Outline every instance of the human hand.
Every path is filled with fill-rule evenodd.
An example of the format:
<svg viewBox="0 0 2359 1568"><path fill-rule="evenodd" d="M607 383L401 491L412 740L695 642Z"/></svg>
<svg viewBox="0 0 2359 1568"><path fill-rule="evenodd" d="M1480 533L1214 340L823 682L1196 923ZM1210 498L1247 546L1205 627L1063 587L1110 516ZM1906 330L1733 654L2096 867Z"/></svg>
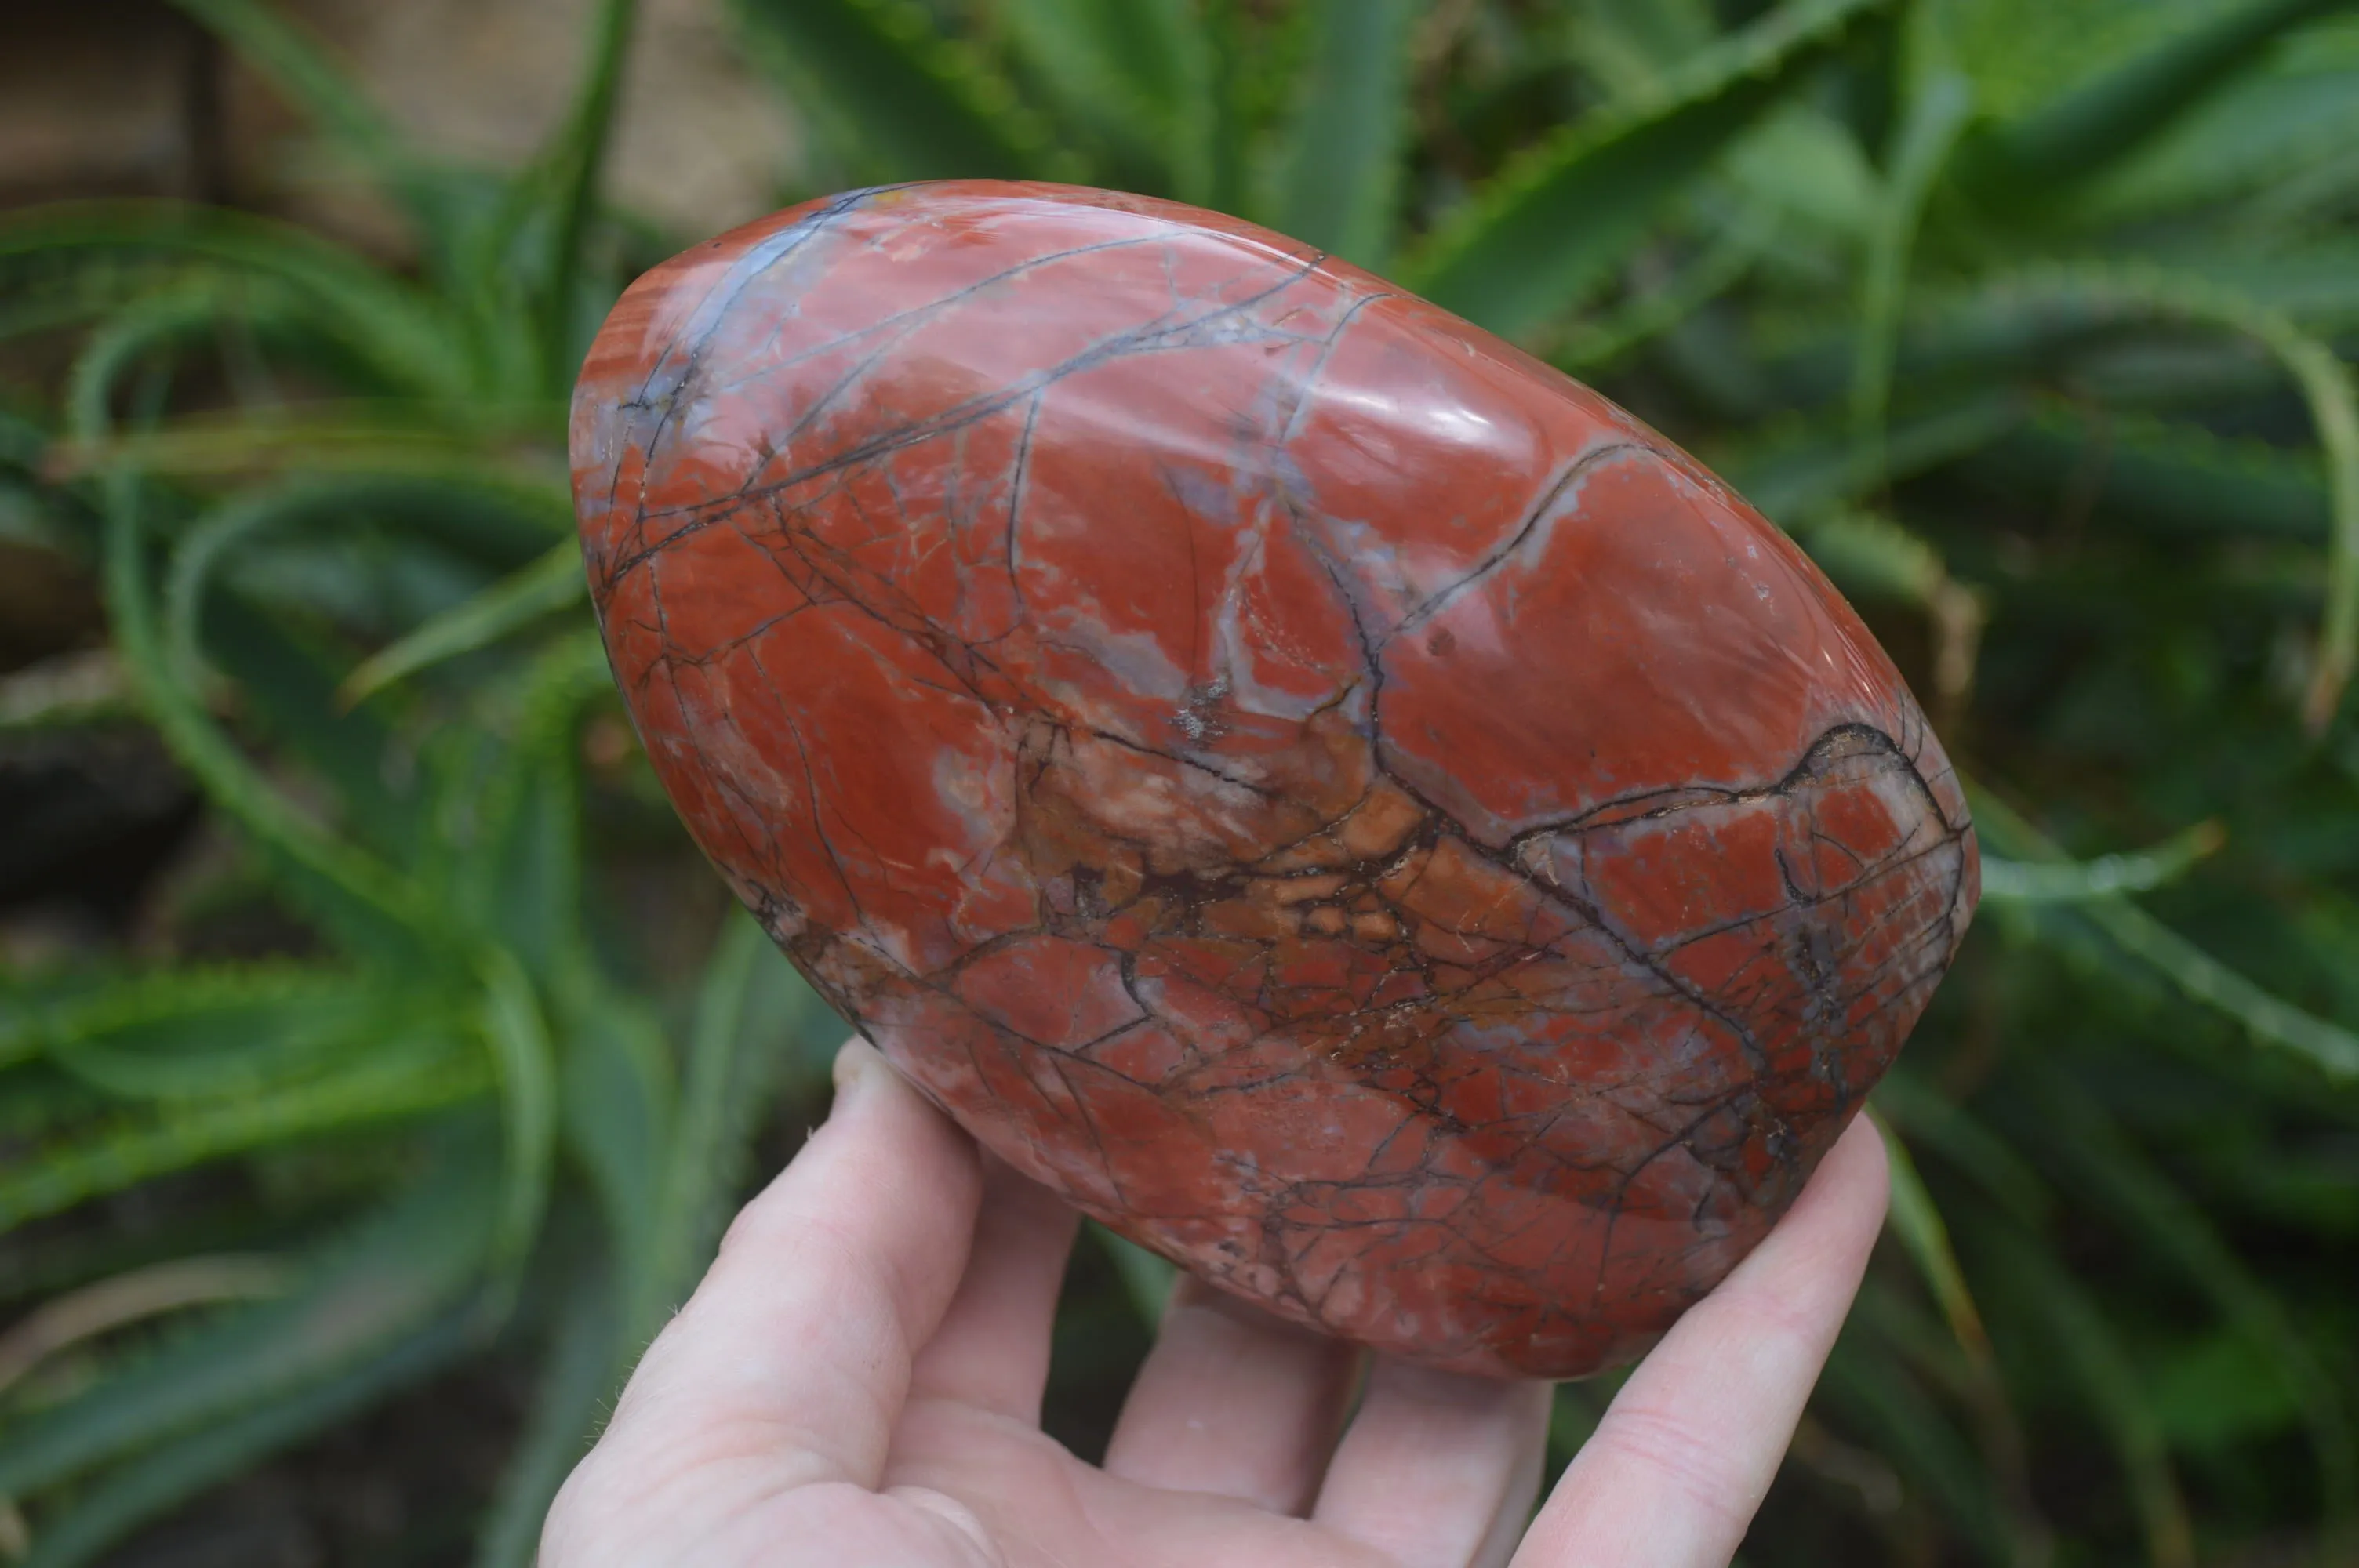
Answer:
<svg viewBox="0 0 2359 1568"><path fill-rule="evenodd" d="M1859 1281L1887 1201L1884 1150L1864 1118L1851 1126L1771 1236L1636 1368L1537 1517L1529 1512L1542 1471L1549 1387L1456 1377L1378 1357L1347 1428L1361 1356L1183 1279L1129 1396L1103 1467L1083 1464L1039 1430L1053 1310L1077 1222L1061 1202L995 1162L856 1040L838 1056L835 1108L788 1169L737 1217L706 1280L647 1353L603 1438L561 1490L544 1530L540 1568L1715 1568L1729 1562L1768 1486Z"/></svg>

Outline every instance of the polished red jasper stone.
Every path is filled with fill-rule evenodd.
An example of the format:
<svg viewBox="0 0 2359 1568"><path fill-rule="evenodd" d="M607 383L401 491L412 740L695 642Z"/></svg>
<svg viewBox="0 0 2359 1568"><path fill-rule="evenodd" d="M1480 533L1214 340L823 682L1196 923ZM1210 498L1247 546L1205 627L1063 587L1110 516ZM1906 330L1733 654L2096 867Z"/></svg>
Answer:
<svg viewBox="0 0 2359 1568"><path fill-rule="evenodd" d="M1807 558L1699 465L1617 406L1499 341L1370 275L1251 224L1167 202L1058 186L961 182L861 192L803 205L687 252L638 281L598 337L574 401L571 457L589 574L614 669L658 773L702 847L816 988L987 1148L1125 1234L1280 1314L1383 1349L1473 1372L1570 1377L1633 1357L1761 1239L1893 1057L1955 950L1977 894L1974 845L1957 777L1888 659Z"/></svg>

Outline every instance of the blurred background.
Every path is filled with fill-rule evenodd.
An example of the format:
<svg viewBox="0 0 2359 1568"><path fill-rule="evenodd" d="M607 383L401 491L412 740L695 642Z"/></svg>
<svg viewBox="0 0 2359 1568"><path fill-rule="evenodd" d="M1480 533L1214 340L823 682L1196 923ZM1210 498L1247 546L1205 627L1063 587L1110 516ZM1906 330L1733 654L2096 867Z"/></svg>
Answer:
<svg viewBox="0 0 2359 1568"><path fill-rule="evenodd" d="M1166 194L1248 215L1387 274L1603 388L1712 464L1816 556L1885 638L1973 782L1990 892L1965 953L1875 1106L1903 1158L1890 1235L1744 1557L1748 1564L2332 1564L2359 1560L2359 729L2345 698L2359 623L2359 7L2317 0L82 0L0 17L0 1563L525 1565L541 1513L645 1341L696 1278L730 1209L822 1116L835 1024L727 901L650 782L591 633L563 481L562 405L582 350L624 282L672 250L798 199L856 184L948 175L1038 176ZM1085 1454L1102 1444L1166 1281L1158 1261L1095 1234L1077 1252L1060 1319L1050 1426ZM1560 1391L1552 1463L1580 1444L1612 1378Z"/></svg>

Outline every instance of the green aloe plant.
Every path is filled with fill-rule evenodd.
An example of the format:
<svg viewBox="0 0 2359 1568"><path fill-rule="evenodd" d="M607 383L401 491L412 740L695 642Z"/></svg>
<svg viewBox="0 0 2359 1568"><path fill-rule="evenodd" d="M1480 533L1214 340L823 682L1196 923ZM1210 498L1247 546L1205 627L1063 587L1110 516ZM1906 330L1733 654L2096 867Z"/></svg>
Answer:
<svg viewBox="0 0 2359 1568"><path fill-rule="evenodd" d="M2343 700L2359 649L2359 20L2325 0L726 0L745 42L810 132L808 189L956 175L1094 180L1234 210L1379 270L1612 391L1694 448L1811 551L1886 634L1977 782L1988 913L1877 1108L1897 1161L1892 1249L1873 1273L1747 1561L2146 1561L2171 1568L2272 1541L2328 1559L2359 1548L2359 1311L2347 1290L2359 1166L2359 741ZM245 212L76 203L0 219L0 330L79 345L52 402L0 418L4 515L102 577L126 700L167 741L299 939L267 960L10 975L0 1000L0 1248L51 1323L101 1323L77 1378L0 1384L0 1487L38 1563L80 1563L199 1490L471 1356L535 1357L537 1400L477 1536L483 1563L528 1562L538 1517L636 1352L708 1255L772 1096L812 1077L831 1026L748 922L723 922L698 979L669 979L603 886L583 813L620 814L681 856L644 772L583 743L614 726L562 493L561 405L582 345L645 246L598 199L631 5L601 0L571 111L527 168L498 178L423 158L264 0L182 0L401 207L417 245L403 270ZM1070 1292L1067 1348L1155 1313L1158 1262L1109 1238ZM96 1201L139 1186L185 1206L210 1252L110 1245ZM119 702L0 708L16 725L121 722ZM1567 1388L1556 1412L1560 1459L1597 1417L1603 1390ZM1064 1383L1051 1398L1084 1442L1093 1397Z"/></svg>
<svg viewBox="0 0 2359 1568"><path fill-rule="evenodd" d="M0 1227L18 1227L138 1184L359 1138L380 1172L333 1211L257 1227L284 1266L269 1300L203 1307L179 1332L139 1338L70 1396L16 1410L0 1436L0 1496L32 1508L31 1562L81 1562L158 1510L401 1387L496 1344L544 1357L541 1402L481 1531L484 1563L528 1562L539 1516L620 1374L701 1268L761 1115L821 1011L742 917L723 930L699 993L668 1008L584 893L582 729L612 692L582 600L562 474L562 403L583 343L616 290L614 242L593 200L632 6L601 7L574 107L538 159L500 180L434 167L408 152L302 35L262 5L213 0L190 5L397 197L419 240L419 276L401 276L310 234L239 213L113 202L32 211L6 222L0 255L88 328L53 427L19 427L14 459L61 547L86 554L103 579L115 654L137 707L248 849L276 898L313 934L313 953L297 959L15 978L0 1001L13 1152L0 1178ZM273 373L232 407L194 406L173 390L238 333ZM112 1282L70 1268L49 1283L65 1305ZM266 382L300 376L321 394L287 396Z"/></svg>

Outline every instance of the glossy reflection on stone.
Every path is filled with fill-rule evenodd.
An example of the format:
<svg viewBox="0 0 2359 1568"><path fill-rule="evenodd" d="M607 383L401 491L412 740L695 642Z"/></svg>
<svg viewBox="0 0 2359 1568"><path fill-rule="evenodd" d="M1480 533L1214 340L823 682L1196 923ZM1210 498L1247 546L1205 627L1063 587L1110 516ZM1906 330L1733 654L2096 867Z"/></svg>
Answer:
<svg viewBox="0 0 2359 1568"><path fill-rule="evenodd" d="M1120 1230L1275 1312L1373 1346L1468 1371L1571 1377L1633 1357L1762 1238L1894 1055L1952 955L1975 900L1977 861L1959 782L1891 665L1820 574L1775 529L1662 438L1596 395L1438 308L1269 232L1187 207L1066 187L963 182L854 194L801 206L694 249L639 280L603 330L576 395L571 450L589 572L614 665L658 774L701 845L816 987L987 1147Z"/></svg>

